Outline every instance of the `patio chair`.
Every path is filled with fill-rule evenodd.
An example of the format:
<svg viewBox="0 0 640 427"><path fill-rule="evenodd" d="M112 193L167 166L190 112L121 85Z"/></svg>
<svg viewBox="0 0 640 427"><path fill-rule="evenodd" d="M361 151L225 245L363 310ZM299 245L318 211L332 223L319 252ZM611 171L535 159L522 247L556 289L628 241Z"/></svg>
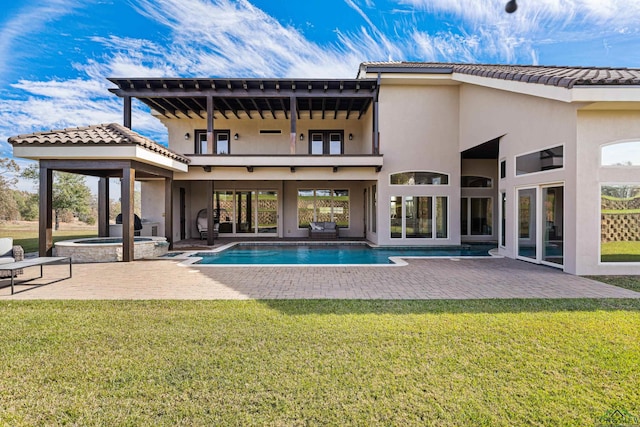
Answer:
<svg viewBox="0 0 640 427"><path fill-rule="evenodd" d="M197 215L196 223L197 229L200 235L200 239L203 240L207 237L208 230L207 209L201 209ZM214 238L218 238L219 225L218 221L214 225Z"/></svg>
<svg viewBox="0 0 640 427"><path fill-rule="evenodd" d="M0 264L6 264L24 260L24 251L22 247L17 245L13 245L13 238L0 238ZM0 271L0 278L11 278L12 272L10 271ZM13 271L14 278L18 275L23 273L23 269Z"/></svg>

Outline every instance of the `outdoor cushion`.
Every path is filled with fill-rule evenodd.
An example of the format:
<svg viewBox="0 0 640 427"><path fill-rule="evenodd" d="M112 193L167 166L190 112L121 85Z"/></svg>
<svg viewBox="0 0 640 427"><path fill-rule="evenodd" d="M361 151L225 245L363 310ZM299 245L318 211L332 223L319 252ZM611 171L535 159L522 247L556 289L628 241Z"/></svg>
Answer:
<svg viewBox="0 0 640 427"><path fill-rule="evenodd" d="M5 237L6 238L0 238L0 257L10 256L12 255L13 247L13 240L14 239Z"/></svg>
<svg viewBox="0 0 640 427"><path fill-rule="evenodd" d="M335 230L336 228L336 223L334 222L325 222L324 225L324 229L329 230Z"/></svg>
<svg viewBox="0 0 640 427"><path fill-rule="evenodd" d="M323 227L319 225L314 222L312 222L311 221L310 226L313 230L319 231L324 229Z"/></svg>
<svg viewBox="0 0 640 427"><path fill-rule="evenodd" d="M6 256L4 257L0 257L0 264L7 264L15 262L15 259L12 257Z"/></svg>
<svg viewBox="0 0 640 427"><path fill-rule="evenodd" d="M208 226L207 218L199 217L197 220L197 224L199 231L205 231L207 230Z"/></svg>

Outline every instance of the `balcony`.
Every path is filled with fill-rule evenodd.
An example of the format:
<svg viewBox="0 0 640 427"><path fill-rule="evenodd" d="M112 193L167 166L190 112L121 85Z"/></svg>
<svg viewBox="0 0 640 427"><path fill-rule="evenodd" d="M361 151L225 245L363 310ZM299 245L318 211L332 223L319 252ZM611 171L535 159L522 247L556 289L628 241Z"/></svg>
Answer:
<svg viewBox="0 0 640 427"><path fill-rule="evenodd" d="M341 168L365 168L367 167L374 168L377 173L383 166L383 155L278 155L274 154L260 155L250 155L246 154L234 155L210 155L192 154L186 156L190 161L190 166L200 166L204 168L219 167L239 167L246 168L250 173L256 168L290 168L292 172L299 168L316 168L327 167L332 168L335 173Z"/></svg>

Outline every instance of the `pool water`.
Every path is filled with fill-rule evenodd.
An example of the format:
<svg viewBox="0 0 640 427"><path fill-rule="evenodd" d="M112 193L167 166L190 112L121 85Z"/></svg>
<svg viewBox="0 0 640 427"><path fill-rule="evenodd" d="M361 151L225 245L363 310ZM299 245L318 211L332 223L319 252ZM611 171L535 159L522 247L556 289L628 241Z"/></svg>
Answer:
<svg viewBox="0 0 640 427"><path fill-rule="evenodd" d="M202 252L192 255L203 258L194 264L261 265L275 264L280 265L295 265L299 264L314 265L321 264L325 265L382 264L392 264L388 257L490 257L488 251L497 246L489 244L474 244L450 247L422 248L372 248L366 245L259 245L241 244L217 253Z"/></svg>

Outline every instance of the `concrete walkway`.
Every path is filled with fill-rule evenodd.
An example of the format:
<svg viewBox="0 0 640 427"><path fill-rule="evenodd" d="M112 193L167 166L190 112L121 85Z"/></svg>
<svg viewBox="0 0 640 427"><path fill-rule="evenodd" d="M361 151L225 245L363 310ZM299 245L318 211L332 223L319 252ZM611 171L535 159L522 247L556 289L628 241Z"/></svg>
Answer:
<svg viewBox="0 0 640 427"><path fill-rule="evenodd" d="M73 278L50 283L68 275L68 266L49 266L44 268L44 277L23 285L16 285L16 295L10 296L9 279L0 279L0 300L49 299L319 299L472 299L499 298L640 298L639 293L564 273L552 268L504 258L451 260L447 259L409 260L409 266L396 267L215 267L179 266L176 260L155 260L126 263L78 264L73 266ZM20 280L38 276L40 270L32 267L19 276Z"/></svg>

